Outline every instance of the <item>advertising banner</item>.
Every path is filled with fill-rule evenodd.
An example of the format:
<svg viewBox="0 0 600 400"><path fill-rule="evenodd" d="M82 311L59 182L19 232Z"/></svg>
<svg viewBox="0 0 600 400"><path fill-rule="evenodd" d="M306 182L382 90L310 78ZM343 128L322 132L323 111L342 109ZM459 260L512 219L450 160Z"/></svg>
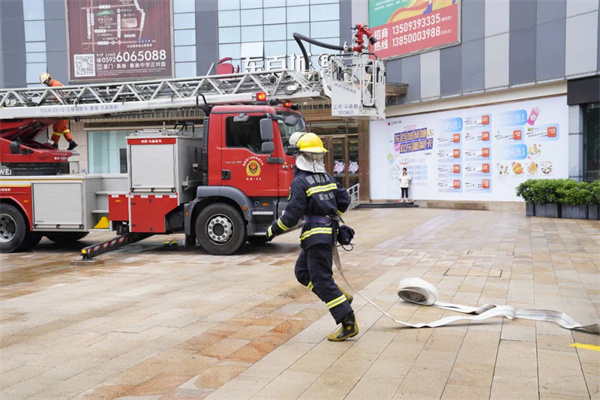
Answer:
<svg viewBox="0 0 600 400"><path fill-rule="evenodd" d="M173 77L171 0L68 0L67 5L67 19L69 58L69 82L129 80L144 78Z"/></svg>
<svg viewBox="0 0 600 400"><path fill-rule="evenodd" d="M400 197L399 177L405 167L412 179L408 196L415 199L445 200L519 201L515 189L523 181L530 178L568 178L568 108L565 96L556 97L505 104L395 118L370 122L370 153L371 199L376 200L396 199Z"/></svg>
<svg viewBox="0 0 600 400"><path fill-rule="evenodd" d="M445 47L460 43L459 27L460 23L460 0L369 0L369 25L378 41L375 45L370 45L370 50L383 59L394 58L435 48Z"/></svg>

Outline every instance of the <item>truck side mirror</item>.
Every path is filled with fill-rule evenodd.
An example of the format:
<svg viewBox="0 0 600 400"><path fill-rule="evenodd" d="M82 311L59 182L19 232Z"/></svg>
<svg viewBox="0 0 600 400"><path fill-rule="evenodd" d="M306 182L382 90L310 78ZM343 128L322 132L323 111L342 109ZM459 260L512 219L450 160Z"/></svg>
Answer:
<svg viewBox="0 0 600 400"><path fill-rule="evenodd" d="M274 136L272 119L268 118L265 118L260 120L260 126L261 140L264 142L272 141Z"/></svg>
<svg viewBox="0 0 600 400"><path fill-rule="evenodd" d="M263 142L261 145L261 153L270 154L271 154L274 152L275 148L275 146L273 142L271 141L267 142Z"/></svg>

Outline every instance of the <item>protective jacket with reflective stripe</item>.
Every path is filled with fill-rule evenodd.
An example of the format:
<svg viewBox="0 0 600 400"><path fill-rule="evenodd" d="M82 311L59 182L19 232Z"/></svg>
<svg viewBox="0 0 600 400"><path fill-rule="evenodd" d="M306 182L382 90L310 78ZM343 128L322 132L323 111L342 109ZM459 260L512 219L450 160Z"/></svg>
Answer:
<svg viewBox="0 0 600 400"><path fill-rule="evenodd" d="M289 201L284 213L278 220L274 221L270 228L274 235L281 234L297 224L304 215L325 217L330 216L335 216L346 211L350 203L350 198L346 189L341 186L331 175L324 173L315 173L299 170L292 182ZM306 222L300 235L301 246L306 249L314 244L321 243L333 244L333 234L332 225L318 222Z"/></svg>

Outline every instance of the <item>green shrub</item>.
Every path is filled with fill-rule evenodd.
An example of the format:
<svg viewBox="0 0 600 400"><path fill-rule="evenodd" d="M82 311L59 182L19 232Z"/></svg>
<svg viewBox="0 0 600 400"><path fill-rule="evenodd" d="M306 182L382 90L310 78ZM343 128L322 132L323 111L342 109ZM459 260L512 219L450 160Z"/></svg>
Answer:
<svg viewBox="0 0 600 400"><path fill-rule="evenodd" d="M515 193L527 202L540 204L555 203L559 203L569 205L600 204L600 180L592 182L583 182L579 183L570 179L529 179L520 184Z"/></svg>
<svg viewBox="0 0 600 400"><path fill-rule="evenodd" d="M589 182L589 187L592 194L592 201L591 199L592 204L599 204L600 206L600 180L597 180L590 183Z"/></svg>

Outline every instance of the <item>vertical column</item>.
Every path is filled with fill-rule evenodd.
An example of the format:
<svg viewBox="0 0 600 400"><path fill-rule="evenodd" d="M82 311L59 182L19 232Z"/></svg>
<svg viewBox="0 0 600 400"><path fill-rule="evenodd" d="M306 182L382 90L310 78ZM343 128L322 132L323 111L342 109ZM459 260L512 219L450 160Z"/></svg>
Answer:
<svg viewBox="0 0 600 400"><path fill-rule="evenodd" d="M64 4L58 3L54 0L44 0L44 12L46 43L46 54L47 70L52 76L66 85L68 81L68 64L67 43L66 20L66 14Z"/></svg>
<svg viewBox="0 0 600 400"><path fill-rule="evenodd" d="M217 24L218 19L217 12L217 0L195 0L196 38L196 63L198 75L205 75L214 61L215 65L218 61L218 47Z"/></svg>
<svg viewBox="0 0 600 400"><path fill-rule="evenodd" d="M352 34L350 26L354 26L353 21L353 0L340 0L340 12L339 17L340 21L339 26L340 33L339 34L341 44L347 42L349 46L352 42ZM366 13L362 14L363 18L366 18ZM368 24L367 20L361 22L364 22Z"/></svg>
<svg viewBox="0 0 600 400"><path fill-rule="evenodd" d="M579 105L571 105L569 108L569 178L578 181L583 181L583 108Z"/></svg>
<svg viewBox="0 0 600 400"><path fill-rule="evenodd" d="M9 88L22 87L26 86L26 54L23 7L22 1L0 1L0 45L2 50L0 60L0 87Z"/></svg>

